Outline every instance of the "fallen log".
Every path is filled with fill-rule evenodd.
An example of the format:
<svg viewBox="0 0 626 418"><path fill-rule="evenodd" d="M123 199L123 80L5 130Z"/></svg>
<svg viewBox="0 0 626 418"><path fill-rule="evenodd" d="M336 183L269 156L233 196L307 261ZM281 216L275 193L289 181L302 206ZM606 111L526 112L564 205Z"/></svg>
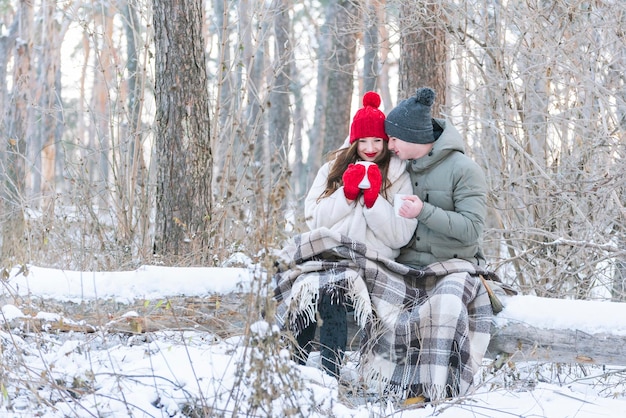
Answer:
<svg viewBox="0 0 626 418"><path fill-rule="evenodd" d="M626 303L555 299L521 295L509 296L497 294L504 306L503 311L494 316L491 341L486 354L487 358L507 358L514 361L528 361L599 364L626 366ZM202 330L226 337L243 333L247 314L251 305L246 293L225 293L227 294L201 297L177 297L167 298L167 303L137 301L132 304L114 303L110 301L100 300L77 304L69 303L54 305L54 301L46 300L44 304L47 310L58 312L58 316L44 315L39 317L31 299L21 317L0 320L7 330L19 328L27 332L63 332L67 331L91 333L96 330L137 334L168 329L189 329ZM353 315L348 315L349 333L349 350L357 350L360 340L358 327L354 322ZM9 304L7 299L1 305Z"/></svg>
<svg viewBox="0 0 626 418"><path fill-rule="evenodd" d="M505 354L515 361L532 361L566 363L578 363L616 365L626 365L626 340L625 336L619 336L603 333L590 334L579 330L553 330L539 329L523 324L513 324L502 327L494 327L486 356L492 358Z"/></svg>
<svg viewBox="0 0 626 418"><path fill-rule="evenodd" d="M504 305L503 311L494 317L491 340L486 356L490 358L495 358L504 355L515 361L531 361L626 366L626 303L574 300L567 300L518 295L510 297L506 296L500 297Z"/></svg>
<svg viewBox="0 0 626 418"><path fill-rule="evenodd" d="M501 312L494 316L490 343L485 358L495 359L504 357L512 361L534 361L550 363L574 363L604 365L626 366L626 303L558 299L519 295L515 296L507 296L499 292L498 297L505 307ZM349 349L354 350L358 349L359 337L359 329L351 315L348 315L349 333Z"/></svg>
<svg viewBox="0 0 626 418"><path fill-rule="evenodd" d="M107 333L142 334L167 330L196 330L214 334L221 338L226 338L243 334L246 320L252 305L251 300L254 295L229 293L223 295L215 294L202 297L192 297L174 296L154 301L138 300L131 303L121 303L103 299L87 301L83 303L63 302L31 298L26 304L0 297L0 306L2 310L0 317L0 331L18 330L25 333L40 333L75 332L92 333L98 331Z"/></svg>

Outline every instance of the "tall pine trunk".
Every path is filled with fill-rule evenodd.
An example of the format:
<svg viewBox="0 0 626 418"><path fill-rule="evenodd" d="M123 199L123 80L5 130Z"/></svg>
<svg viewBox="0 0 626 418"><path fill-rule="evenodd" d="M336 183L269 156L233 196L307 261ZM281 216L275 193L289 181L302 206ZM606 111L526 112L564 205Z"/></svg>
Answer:
<svg viewBox="0 0 626 418"><path fill-rule="evenodd" d="M157 108L156 121L157 184L156 191L155 252L167 256L178 256L190 254L207 255L210 233L208 225L211 218L211 183L212 155L210 145L210 122L204 42L202 34L203 4L202 0L184 0L176 3L166 0L154 0L155 55L156 87L155 91Z"/></svg>
<svg viewBox="0 0 626 418"><path fill-rule="evenodd" d="M401 48L398 91L400 100L411 96L418 87L428 86L434 89L438 95L433 111L433 116L437 115L446 102L448 64L446 44L446 32L438 4L420 4L418 8L414 2L406 2L401 6L400 29L401 35L400 44ZM422 8L427 8L428 12L424 17L419 14Z"/></svg>

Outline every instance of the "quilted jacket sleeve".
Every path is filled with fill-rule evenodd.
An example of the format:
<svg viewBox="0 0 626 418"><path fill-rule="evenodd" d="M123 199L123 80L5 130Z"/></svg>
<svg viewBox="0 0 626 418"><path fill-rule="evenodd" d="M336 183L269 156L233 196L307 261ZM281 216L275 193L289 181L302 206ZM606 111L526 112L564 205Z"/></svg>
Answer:
<svg viewBox="0 0 626 418"><path fill-rule="evenodd" d="M452 197L454 210L445 210L428 202L424 202L424 207L418 218L419 222L423 222L433 231L462 243L475 243L482 235L486 213L486 180L480 168L473 162L453 171L453 177L450 181L453 185Z"/></svg>

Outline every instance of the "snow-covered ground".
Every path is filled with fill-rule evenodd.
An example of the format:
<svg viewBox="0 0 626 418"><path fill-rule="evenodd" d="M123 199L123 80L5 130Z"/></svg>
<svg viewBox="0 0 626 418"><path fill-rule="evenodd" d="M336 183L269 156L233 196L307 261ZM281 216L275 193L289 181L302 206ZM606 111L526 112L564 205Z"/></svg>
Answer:
<svg viewBox="0 0 626 418"><path fill-rule="evenodd" d="M0 378L0 417L169 417L205 416L408 417L622 417L626 410L626 368L526 363L506 364L497 372L490 367L488 359L476 378L476 391L470 395L435 405L403 408L396 400L350 394L316 367L316 352L312 355L307 366L295 366L286 350L277 349L278 332L263 321L251 321L250 333L225 338L200 330L164 330L138 334L104 332L43 332L29 329L25 320L16 328L16 320L32 318L59 323L65 320L59 312L48 312L44 309L33 310L33 300L48 300L80 304L97 299L113 300L121 304L144 300L154 301L173 296L207 297L217 294L257 291L254 268L183 268L148 266L127 272L74 272L28 266L25 272L16 268L3 280ZM519 319L527 314L532 324L598 330L603 329L626 334L626 318L623 304L596 302L588 312L580 312L579 306L562 301L559 318L569 318L570 322L554 324L553 306L543 306L540 300L529 296L515 296L507 305L497 321L506 321L508 315ZM348 380L355 373L355 362L349 362L342 372ZM137 314L129 308L128 317ZM534 309L523 309L530 302Z"/></svg>

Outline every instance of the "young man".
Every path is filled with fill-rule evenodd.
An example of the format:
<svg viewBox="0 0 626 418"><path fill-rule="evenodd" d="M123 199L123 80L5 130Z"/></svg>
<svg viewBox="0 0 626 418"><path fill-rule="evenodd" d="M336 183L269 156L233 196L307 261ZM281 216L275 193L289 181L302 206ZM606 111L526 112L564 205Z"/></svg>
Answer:
<svg viewBox="0 0 626 418"><path fill-rule="evenodd" d="M486 180L480 167L464 153L463 138L452 125L444 120L431 118L431 109L436 93L428 87L418 88L415 95L399 103L388 115L385 121L385 129L389 139L389 149L403 160L407 160L406 168L410 175L414 195L405 197L399 212L400 216L418 220L418 226L410 242L402 250L396 261L417 269L434 268L440 262L448 273L431 285L417 281L407 291L425 295L414 315L420 317L417 342L411 340L406 352L414 352L415 371L408 380L408 403L426 399L434 400L465 394L471 386L488 345L492 308L485 303L485 291L476 275L469 272L474 264L483 267L485 263L480 244L486 215ZM455 270L455 266L464 263L465 267Z"/></svg>
<svg viewBox="0 0 626 418"><path fill-rule="evenodd" d="M401 102L390 112L385 121L385 128L389 138L389 149L401 159L407 160L407 170L410 174L414 195L406 197L399 213L402 217L418 219L418 226L412 240L402 251L397 261L412 267L421 268L434 262L460 258L484 267L485 261L480 247L486 214L486 181L482 169L464 153L464 142L458 131L445 120L432 118L431 109L436 93L426 86L417 90L415 95Z"/></svg>

